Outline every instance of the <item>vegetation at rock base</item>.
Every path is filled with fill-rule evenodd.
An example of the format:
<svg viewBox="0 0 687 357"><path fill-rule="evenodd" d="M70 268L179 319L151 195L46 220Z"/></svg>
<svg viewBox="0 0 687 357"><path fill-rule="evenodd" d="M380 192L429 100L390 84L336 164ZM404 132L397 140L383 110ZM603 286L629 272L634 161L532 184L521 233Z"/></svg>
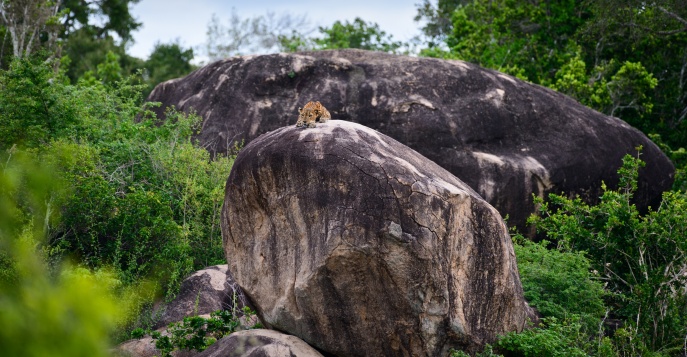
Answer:
<svg viewBox="0 0 687 357"><path fill-rule="evenodd" d="M110 338L121 339L132 327L147 328L131 319L156 295L173 296L180 281L193 270L224 262L218 216L233 156L211 158L193 139L201 118L168 109L168 121L158 122L142 99L157 83L192 72L194 51L176 42L158 43L147 60L130 56L126 51L139 24L128 9L138 0L106 1L66 0L0 0L0 221L0 321L7 327L0 330L0 346L7 355L45 356L106 355ZM687 351L687 221L686 213L687 127L687 8L682 0L624 1L425 0L416 6L423 36L406 43L398 42L376 24L360 18L317 27L310 26L306 16L269 14L243 20L235 13L226 27L216 18L208 25L207 55L212 59L241 53L356 48L471 61L565 93L587 106L622 119L651 136L678 168L673 192L666 192L660 205L640 214L631 202L642 163L637 157L626 157L619 171L619 187L606 187L598 205L589 205L573 197L554 195L539 200L540 210L530 221L547 240L534 243L514 233L515 248L526 298L543 316L542 323L522 333L504 336L477 356L513 355L520 356L679 356ZM208 319L191 318L176 327L166 348L207 345L208 340L197 338L217 323L221 331L234 323L221 314ZM30 36L21 41L16 36L21 24Z"/></svg>
<svg viewBox="0 0 687 357"><path fill-rule="evenodd" d="M621 184L617 190L605 188L599 204L592 206L583 203L580 199L551 194L546 201L539 199L540 212L530 218L530 222L551 241L534 243L518 234L514 234L515 250L526 299L543 317L540 325L520 333L511 333L502 337L481 355L490 356L496 352L508 356L665 356L682 355L687 334L687 239L687 196L682 192L665 192L660 206L641 216L630 200L637 187L637 174L643 163L640 159L627 155L619 172ZM455 352L453 356L461 356L461 352Z"/></svg>
<svg viewBox="0 0 687 357"><path fill-rule="evenodd" d="M171 323L166 330L165 334L155 331L149 332L152 337L155 341L155 347L162 352L161 357L170 357L172 352L182 350L193 351L203 351L208 347L223 337L239 330L260 328L263 326L256 320L255 312L246 306L240 311L221 310L211 313L209 318L205 318L201 316L186 317L183 321L176 323ZM243 326L242 321L251 325L249 326ZM138 329L137 333L140 335L142 331Z"/></svg>

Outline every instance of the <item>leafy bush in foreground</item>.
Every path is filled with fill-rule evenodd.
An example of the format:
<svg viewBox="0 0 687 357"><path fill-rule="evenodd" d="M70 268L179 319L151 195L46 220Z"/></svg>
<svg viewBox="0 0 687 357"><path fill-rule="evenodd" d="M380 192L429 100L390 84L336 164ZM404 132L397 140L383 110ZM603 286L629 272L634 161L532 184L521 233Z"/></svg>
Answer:
<svg viewBox="0 0 687 357"><path fill-rule="evenodd" d="M687 198L683 192L665 192L660 206L642 216L630 201L637 187L638 172L644 162L627 154L619 171L620 183L618 190L611 190L606 187L598 205L590 206L577 199L571 199L553 194L549 196L549 202L540 201L540 215L531 219L539 231L543 232L563 250L584 252L609 293L604 297L612 315L623 320L624 326L621 334L625 340L619 347L633 355L657 352L669 355L685 352L684 343L687 332L687 232Z"/></svg>
<svg viewBox="0 0 687 357"><path fill-rule="evenodd" d="M37 161L51 164L53 179L65 181L72 189L62 189L53 195L50 211L61 218L46 220L48 240L45 245L46 258L55 263L67 257L92 268L111 266L120 280L127 284L149 277L161 282L167 295L171 296L182 279L193 270L225 262L218 219L224 195L224 183L233 163L233 157L218 157L211 161L206 151L196 146L192 138L199 128L200 117L170 110L164 122L159 122L149 110L150 103L142 105L140 93L144 86L132 84L136 79L117 80L117 67L103 64L103 69L74 85L46 64L17 59L7 71L0 72L0 151L30 148L30 153Z"/></svg>
<svg viewBox="0 0 687 357"><path fill-rule="evenodd" d="M43 260L45 230L51 220L56 219L56 214L51 205L55 193L62 191L62 182L52 177L52 167L32 160L31 156L15 150L10 157L3 155L0 167L0 269L0 323L4 328L0 329L0 344L4 356L107 356L109 336L113 329L125 322L131 307L136 305L136 295L121 286L115 275L105 269L94 272L68 265L59 265L50 269Z"/></svg>

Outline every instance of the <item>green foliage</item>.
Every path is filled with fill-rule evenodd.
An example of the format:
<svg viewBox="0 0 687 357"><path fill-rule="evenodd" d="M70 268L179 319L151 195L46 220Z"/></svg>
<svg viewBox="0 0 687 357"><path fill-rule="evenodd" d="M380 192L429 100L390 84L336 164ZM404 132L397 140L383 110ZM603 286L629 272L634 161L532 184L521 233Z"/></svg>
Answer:
<svg viewBox="0 0 687 357"><path fill-rule="evenodd" d="M673 191L687 192L687 150L683 147L679 147L678 149L674 149L664 142L659 134L650 134L649 136L653 142L657 144L661 149L670 159L674 164L676 169L673 187Z"/></svg>
<svg viewBox="0 0 687 357"><path fill-rule="evenodd" d="M157 84L173 78L183 77L195 69L191 62L194 57L193 48L183 49L179 42L178 41L167 44L156 43L152 52L144 65L146 71L144 74L148 87L144 95L147 96Z"/></svg>
<svg viewBox="0 0 687 357"><path fill-rule="evenodd" d="M315 39L316 43L320 49L329 49L352 48L388 52L394 52L402 46L402 42L393 41L392 36L381 30L378 24L372 22L368 23L357 17L351 22L344 22L336 21L330 28L320 27L320 31L324 37Z"/></svg>
<svg viewBox="0 0 687 357"><path fill-rule="evenodd" d="M464 1L457 0L440 0L435 7L428 0L418 6L417 18L429 21L422 29L430 41L420 54L427 56L462 59L504 72L535 83L553 88L572 96L582 103L609 115L617 116L646 133L658 133L671 147L682 147L687 140L687 96L686 79L687 57L687 9L681 1L663 0L649 3L637 0L565 1L487 0Z"/></svg>
<svg viewBox="0 0 687 357"><path fill-rule="evenodd" d="M582 252L565 252L554 249L547 249L549 243L545 241L534 243L519 236L521 243L514 246L518 262L518 267L526 300L545 318L552 317L562 321L569 319L577 319L585 331L592 334L596 333L606 312L603 300L604 293L602 285L591 272L590 262Z"/></svg>
<svg viewBox="0 0 687 357"><path fill-rule="evenodd" d="M212 161L206 151L193 145L191 138L199 121L198 117L169 112L167 121L157 125L151 120L136 121L133 115L125 119L114 116L109 124L103 123L89 139L91 147L81 144L82 160L64 168L69 180L76 183L76 189L66 204L63 223L52 241L63 251L78 255L80 260L94 267L104 263L115 266L125 281L133 281L152 273L167 286L175 287L191 270L225 262L218 223L223 193L224 181L233 161L231 157L219 157ZM60 147L61 143L57 141L53 147Z"/></svg>
<svg viewBox="0 0 687 357"><path fill-rule="evenodd" d="M471 2L470 0L438 0L435 6L430 0L423 0L422 4L416 4L418 12L414 19L416 21L425 21L421 29L424 35L428 40L428 45L430 49L440 45L452 31L453 27L452 19L452 15L458 6L467 4Z"/></svg>
<svg viewBox="0 0 687 357"><path fill-rule="evenodd" d="M186 317L182 322L170 324L165 334L155 331L150 334L154 340L156 348L162 352L162 357L170 357L172 352L178 350L190 350L202 351L223 337L246 327L242 326L242 320L249 322L255 320L255 312L246 306L242 309L240 313L229 310L221 310L213 312L209 318L205 318L200 316ZM260 322L256 322L247 329L262 328Z"/></svg>
<svg viewBox="0 0 687 357"><path fill-rule="evenodd" d="M618 190L610 190L603 186L604 192L598 205L590 206L577 199L571 199L553 194L549 196L549 202L541 202L540 216L533 216L531 220L540 232L544 232L563 249L585 252L609 293L606 300L614 315L623 319L627 325L625 329L628 333L639 338L649 351L663 351L680 350L683 343L687 321L687 293L684 288L687 278L683 273L687 263L687 198L682 192L665 192L660 206L642 216L631 202L632 196L636 189L638 171L644 162L628 155L623 160L623 167L619 170L620 182Z"/></svg>
<svg viewBox="0 0 687 357"><path fill-rule="evenodd" d="M577 50L575 57L570 58L556 73L554 82L550 86L551 88L575 98L581 103L588 106L602 111L613 105L607 78L611 69L615 67L615 62L605 66L598 66L588 73L586 64ZM616 83L615 88L620 88Z"/></svg>
<svg viewBox="0 0 687 357"><path fill-rule="evenodd" d="M129 284L148 276L160 281L168 296L173 295L176 287L187 274L196 269L225 262L219 226L219 214L224 195L224 183L233 162L233 157L218 157L211 161L207 151L195 146L191 136L197 133L200 117L169 111L165 122L159 122L147 108L139 106L141 85L131 85L129 80L118 81L112 77L106 81L83 81L78 85L65 84L44 65L19 60L10 71L0 73L3 83L9 83L0 88L0 102L10 108L0 116L7 134L1 147L6 150L14 145L36 147L35 155L40 161L54 164L54 175L72 184L75 189L60 194L52 209L63 213L60 221L50 222L47 258L54 262L66 255L94 269L110 265L122 282ZM98 74L118 71L114 55L101 68ZM23 119L31 111L36 111L35 122Z"/></svg>
<svg viewBox="0 0 687 357"><path fill-rule="evenodd" d="M684 85L685 81L685 64L687 64L687 25L687 10L683 1L667 0L654 1L649 3L635 0L626 1L605 0L601 1L588 1L586 5L594 14L576 36L584 51L583 56L587 63L609 63L614 60L618 63L640 63L656 78L656 83L650 90L644 85L643 93L652 105L650 112L641 111L638 113L634 107L628 112L620 111L615 113L621 118L638 127L647 133L658 133L673 147L682 147L687 139L687 125L684 120L687 115L687 89ZM625 100L625 105L632 102Z"/></svg>
<svg viewBox="0 0 687 357"><path fill-rule="evenodd" d="M14 145L25 147L35 147L47 143L52 137L69 135L72 126L79 120L73 105L72 89L58 84L61 78L54 73L50 67L33 63L28 60L19 60L12 63L7 71L0 71L0 149L7 149Z"/></svg>
<svg viewBox="0 0 687 357"><path fill-rule="evenodd" d="M117 60L121 69L120 76L125 77L133 74L143 67L143 61L126 54L126 50L124 44L118 44L113 37L97 37L86 28L81 28L70 34L71 35L63 42L61 54L70 60L63 67L66 74L72 83L76 82L88 72L94 73L98 71L97 67L108 60L108 55L110 52L117 56Z"/></svg>
<svg viewBox="0 0 687 357"><path fill-rule="evenodd" d="M526 330L521 333L510 333L500 338L496 344L497 348L508 355L514 355L528 357L537 357L544 356L548 357L567 356L576 356L585 357L589 355L584 349L591 343L579 323L566 320L561 321L552 317L543 320L544 327L536 327Z"/></svg>
<svg viewBox="0 0 687 357"><path fill-rule="evenodd" d="M441 55L442 57L457 58L473 62L511 74L541 84L551 83L552 75L570 58L574 56L574 44L570 42L570 37L582 23L585 13L576 1L570 0L555 2L532 2L517 0L506 0L488 1L484 0L471 3L457 7L452 16L453 32L448 35L446 41L450 52Z"/></svg>
<svg viewBox="0 0 687 357"><path fill-rule="evenodd" d="M0 25L0 42L0 69L3 70L7 69L12 60L11 54L13 50L9 32L7 28L1 24Z"/></svg>
<svg viewBox="0 0 687 357"><path fill-rule="evenodd" d="M65 182L55 179L52 166L36 160L29 152L13 151L11 155L3 155L0 170L0 248L3 258L0 262L0 271L10 272L0 275L0 321L6 328L0 329L0 343L3 355L14 356L107 356L109 335L115 327L125 322L136 297L128 290L122 288L115 275L104 269L94 272L67 265L59 265L51 269L44 261L45 235L50 223L58 219L55 196L66 189Z"/></svg>
<svg viewBox="0 0 687 357"><path fill-rule="evenodd" d="M84 73L82 77L78 80L81 85L95 85L99 83L110 86L114 86L115 85L123 80L121 67L119 63L119 56L110 50L105 56L104 62L97 65L95 71L90 70Z"/></svg>
<svg viewBox="0 0 687 357"><path fill-rule="evenodd" d="M143 25L135 20L129 11L130 4L135 4L141 0L62 0L60 4L60 9L66 12L63 18L64 32L63 37L67 37L76 31L83 29L91 33L94 38L102 38L116 34L120 38L124 41L128 41L132 39L131 33Z"/></svg>

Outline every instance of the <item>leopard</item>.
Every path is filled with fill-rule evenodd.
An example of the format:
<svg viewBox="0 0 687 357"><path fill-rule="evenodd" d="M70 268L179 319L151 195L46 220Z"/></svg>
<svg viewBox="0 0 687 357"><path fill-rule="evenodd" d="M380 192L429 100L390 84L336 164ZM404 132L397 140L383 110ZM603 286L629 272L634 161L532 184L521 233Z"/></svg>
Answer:
<svg viewBox="0 0 687 357"><path fill-rule="evenodd" d="M312 128L316 127L316 122L323 123L332 118L329 112L319 101L314 102L310 101L302 108L298 107L299 116L295 127L303 127Z"/></svg>

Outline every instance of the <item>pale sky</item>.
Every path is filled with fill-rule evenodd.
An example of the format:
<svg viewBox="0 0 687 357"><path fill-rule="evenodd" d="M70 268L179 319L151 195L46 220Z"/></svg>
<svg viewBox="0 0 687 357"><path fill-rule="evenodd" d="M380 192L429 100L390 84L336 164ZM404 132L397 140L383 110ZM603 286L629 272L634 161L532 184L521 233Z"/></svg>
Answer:
<svg viewBox="0 0 687 357"><path fill-rule="evenodd" d="M207 26L213 14L217 14L223 24L227 23L233 6L241 18L249 18L264 14L268 11L274 12L277 16L284 13L295 15L307 14L312 26L329 26L336 21L352 21L357 16L367 22L375 22L396 41L406 41L419 33L420 24L412 21L417 12L415 4L423 0L347 0L340 1L312 0L255 0L243 1L231 0L227 1L215 0L142 0L131 8L134 17L144 25L133 34L135 43L128 50L130 55L144 59L148 58L156 42L168 43L178 38L185 48L194 47L195 62L204 61L200 48L206 39ZM319 31L312 34L319 35Z"/></svg>

